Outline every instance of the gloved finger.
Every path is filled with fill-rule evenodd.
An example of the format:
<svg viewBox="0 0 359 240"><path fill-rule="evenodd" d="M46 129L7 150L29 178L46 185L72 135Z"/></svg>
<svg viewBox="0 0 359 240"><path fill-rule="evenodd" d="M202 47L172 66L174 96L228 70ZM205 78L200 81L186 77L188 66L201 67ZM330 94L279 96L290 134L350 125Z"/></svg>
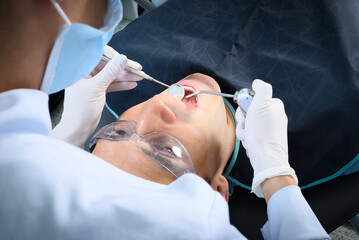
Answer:
<svg viewBox="0 0 359 240"><path fill-rule="evenodd" d="M135 74L129 72L125 70L121 72L116 79L116 81L120 82L121 81L139 81L143 79L143 78Z"/></svg>
<svg viewBox="0 0 359 240"><path fill-rule="evenodd" d="M118 52L111 47L107 45L106 45L103 51L103 55L104 55L109 58L112 59L118 56L119 55L121 55Z"/></svg>
<svg viewBox="0 0 359 240"><path fill-rule="evenodd" d="M280 109L284 111L285 108L283 102L278 98L274 98L270 101L272 101L272 105L274 105Z"/></svg>
<svg viewBox="0 0 359 240"><path fill-rule="evenodd" d="M238 107L235 114L235 118L237 122L237 127L239 127L243 129L244 129L245 123L245 114L243 110L239 107Z"/></svg>
<svg viewBox="0 0 359 240"><path fill-rule="evenodd" d="M109 92L124 91L129 90L134 88L138 85L137 84L136 82L112 82L109 86L107 90L107 92Z"/></svg>
<svg viewBox="0 0 359 240"><path fill-rule="evenodd" d="M110 59L112 59L120 55L118 52L111 47L107 45L104 47L103 54L103 55L109 58ZM89 75L89 77L92 77L98 74L104 67L104 66L109 62L101 59L97 66L95 68Z"/></svg>
<svg viewBox="0 0 359 240"><path fill-rule="evenodd" d="M104 67L107 63L107 61L101 60L100 61L93 71L87 76L86 77L86 78L90 78L96 76Z"/></svg>
<svg viewBox="0 0 359 240"><path fill-rule="evenodd" d="M141 71L142 69L142 67L138 62L128 59L127 63L127 67L128 66L136 70L137 70Z"/></svg>
<svg viewBox="0 0 359 240"><path fill-rule="evenodd" d="M244 129L239 127L238 125L236 128L236 136L240 141L244 141L245 139L245 131Z"/></svg>
<svg viewBox="0 0 359 240"><path fill-rule="evenodd" d="M268 100L272 98L272 87L270 84L258 79L257 79L253 81L252 86L253 91L255 92L255 97L254 95L253 101L257 102L258 101Z"/></svg>
<svg viewBox="0 0 359 240"><path fill-rule="evenodd" d="M271 101L271 103L275 108L274 107L277 116L282 116L282 118L281 118L283 122L281 123L287 125L288 121L288 118L285 112L285 107L282 101L281 100L277 98L273 98Z"/></svg>
<svg viewBox="0 0 359 240"><path fill-rule="evenodd" d="M251 153L248 151L246 151L246 154L249 159L251 159ZM245 145L246 144L242 144L244 148L246 149L246 147L244 147ZM254 170L253 166L252 167ZM251 163L251 165L252 165L252 164Z"/></svg>
<svg viewBox="0 0 359 240"><path fill-rule="evenodd" d="M119 76L122 71L124 71L124 68L127 63L127 57L124 55L119 55L107 63L106 66L92 79L97 82L97 87L105 91L107 89L111 82L112 82Z"/></svg>
<svg viewBox="0 0 359 240"><path fill-rule="evenodd" d="M118 53L118 52L111 47L107 45L106 45L103 51L103 55L111 59L116 57L121 54ZM101 59L100 61L93 71L89 74L88 78L91 77L93 77L99 73L104 67L104 66L109 62Z"/></svg>
<svg viewBox="0 0 359 240"><path fill-rule="evenodd" d="M247 143L244 139L243 141L241 141L242 146L246 149L247 149Z"/></svg>
<svg viewBox="0 0 359 240"><path fill-rule="evenodd" d="M111 47L107 45L106 45L104 49L103 54L104 55L109 58L112 59L120 55L118 52ZM136 70L142 71L142 67L138 62L128 59L127 63L127 67L128 66Z"/></svg>
<svg viewBox="0 0 359 240"><path fill-rule="evenodd" d="M106 45L103 51L103 55L110 59L112 59L120 55L118 52L111 47L107 45ZM90 74L89 77L93 77L94 76L101 71L108 62L109 61L103 60L101 59L97 66L95 68ZM141 65L137 63L138 64L134 63L136 64L131 64L130 66L136 69L137 71L137 69L141 70L142 68L142 66ZM130 61L132 60L127 60ZM123 56L125 56L124 54Z"/></svg>

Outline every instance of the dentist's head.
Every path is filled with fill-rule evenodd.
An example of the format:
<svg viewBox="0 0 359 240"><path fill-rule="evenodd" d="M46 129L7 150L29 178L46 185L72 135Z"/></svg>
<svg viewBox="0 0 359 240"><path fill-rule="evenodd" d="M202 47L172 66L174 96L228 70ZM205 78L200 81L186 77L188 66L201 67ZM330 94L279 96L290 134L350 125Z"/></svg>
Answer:
<svg viewBox="0 0 359 240"><path fill-rule="evenodd" d="M103 49L112 36L114 29L122 17L122 6L120 0L78 0L74 1L62 0L43 0L39 1L31 0L10 0L0 2L0 33L2 37L2 42L0 49L1 53L8 53L6 59L1 60L0 69L6 74L2 74L0 84L0 92L18 88L40 89L48 93L54 93L67 87L91 72L99 62Z"/></svg>

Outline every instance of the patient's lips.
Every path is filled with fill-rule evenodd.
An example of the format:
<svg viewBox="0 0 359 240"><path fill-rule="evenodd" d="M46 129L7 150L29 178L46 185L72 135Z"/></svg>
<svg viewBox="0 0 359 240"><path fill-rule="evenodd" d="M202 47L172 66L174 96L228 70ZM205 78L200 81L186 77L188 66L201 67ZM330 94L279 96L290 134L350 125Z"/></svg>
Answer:
<svg viewBox="0 0 359 240"><path fill-rule="evenodd" d="M191 109L196 109L197 107L198 96L194 96L190 98L186 98L186 96L190 94L195 92L195 89L192 87L184 85L182 85L185 91L185 94L181 101L188 107Z"/></svg>

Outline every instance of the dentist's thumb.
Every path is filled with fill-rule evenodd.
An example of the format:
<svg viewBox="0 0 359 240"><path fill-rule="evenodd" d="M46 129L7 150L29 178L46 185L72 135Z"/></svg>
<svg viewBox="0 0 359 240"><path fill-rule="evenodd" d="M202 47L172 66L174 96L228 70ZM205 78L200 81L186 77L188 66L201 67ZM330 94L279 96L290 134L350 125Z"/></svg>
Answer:
<svg viewBox="0 0 359 240"><path fill-rule="evenodd" d="M126 56L122 54L120 54L108 62L104 68L95 76L93 77L93 81L95 81L98 88L104 91L106 91L109 86L120 74L124 70L128 60Z"/></svg>

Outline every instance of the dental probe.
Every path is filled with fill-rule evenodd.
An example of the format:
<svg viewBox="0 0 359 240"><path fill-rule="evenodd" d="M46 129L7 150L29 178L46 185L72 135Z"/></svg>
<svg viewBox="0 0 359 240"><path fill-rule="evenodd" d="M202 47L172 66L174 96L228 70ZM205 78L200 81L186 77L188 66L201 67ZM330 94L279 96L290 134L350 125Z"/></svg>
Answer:
<svg viewBox="0 0 359 240"><path fill-rule="evenodd" d="M128 66L125 66L125 70L129 72L144 78L144 79L149 80L164 86L168 88L170 87L170 86L155 79L144 72L139 70L134 69ZM105 56L103 56L100 58L104 61L109 62L111 59Z"/></svg>
<svg viewBox="0 0 359 240"><path fill-rule="evenodd" d="M233 98L233 101L239 105L245 113L246 111L247 113L250 104L255 94L255 92L254 91L247 88L244 88L240 90L235 92L235 94L228 94L224 93L216 92L205 90L201 90L193 93L186 96L186 98L189 98L202 93L211 94L220 96Z"/></svg>

